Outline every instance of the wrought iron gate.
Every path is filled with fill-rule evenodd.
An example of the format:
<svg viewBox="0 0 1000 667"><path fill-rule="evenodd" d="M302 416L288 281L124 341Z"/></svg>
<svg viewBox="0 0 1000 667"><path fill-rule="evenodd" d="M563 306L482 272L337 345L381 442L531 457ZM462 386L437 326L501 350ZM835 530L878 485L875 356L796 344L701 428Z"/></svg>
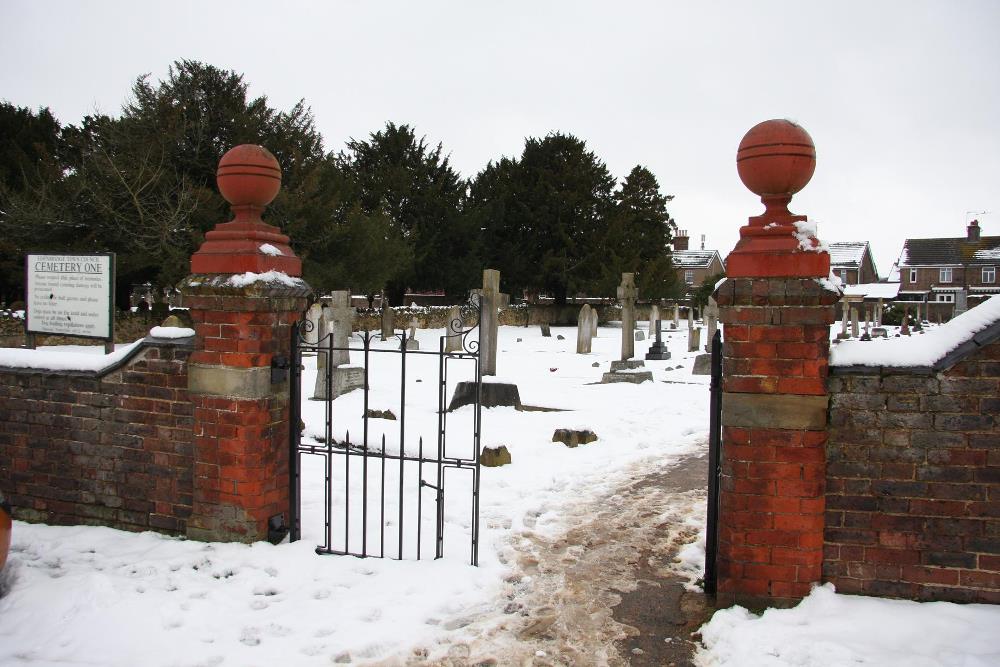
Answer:
<svg viewBox="0 0 1000 667"><path fill-rule="evenodd" d="M460 319L450 324L436 351L409 349L410 340L405 329L384 340L377 332L364 331L353 334L351 341L360 338L360 345L334 346L333 333L310 337L314 324L305 317L292 331L290 387L290 540L302 538L304 481L315 487L312 479L322 475L322 542L316 553L419 560L433 549L434 559L443 557L446 528L456 523L470 534L471 563L478 566L481 414L481 386L479 341L480 305L476 299L462 307ZM303 391L304 355L331 361L334 353L346 351L352 362L362 360L363 385L338 397L338 373L360 373L357 367L326 363L324 371L317 371L321 398L312 402ZM451 411L449 375L465 379L471 409ZM436 371L436 409L425 400L432 390L418 375ZM468 521L453 513L447 522L446 508L461 503L463 496L468 503ZM388 359L398 360L398 374L372 371ZM446 495L447 483L468 489L468 495ZM395 377L390 387L372 387L373 379ZM425 403L414 418L406 408L413 402ZM416 443L407 431L410 418L417 423ZM433 503L434 514L425 521L425 505ZM447 351L449 338L460 342L456 351ZM399 397L394 407L385 404L391 392ZM449 428L449 416L460 428ZM467 329L462 322L475 320Z"/></svg>

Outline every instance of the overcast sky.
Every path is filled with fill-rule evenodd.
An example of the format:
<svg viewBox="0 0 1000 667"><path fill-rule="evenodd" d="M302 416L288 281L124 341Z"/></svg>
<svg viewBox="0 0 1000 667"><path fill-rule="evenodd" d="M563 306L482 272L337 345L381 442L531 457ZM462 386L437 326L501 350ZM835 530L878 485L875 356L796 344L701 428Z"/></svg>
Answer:
<svg viewBox="0 0 1000 667"><path fill-rule="evenodd" d="M411 124L432 143L442 142L460 174L470 178L494 158L520 155L525 138L559 130L581 137L619 179L638 163L655 172L664 193L676 195L670 209L680 228L726 255L738 238L738 228L763 207L742 185L735 170L735 151L746 130L764 119L786 117L804 125L817 145L817 169L811 183L793 200L791 209L816 221L823 241L871 241L879 273L886 275L907 237L963 236L968 219L979 217L985 235L1000 235L1000 10L999 1L790 2L331 2L69 2L5 0L0 5L0 98L20 106L49 106L64 125L96 110L117 115L134 79L144 72L163 79L172 60L187 58L242 72L254 95L266 94L272 105L285 110L302 97L311 106L328 150L339 150L349 137L365 137L389 121Z"/></svg>

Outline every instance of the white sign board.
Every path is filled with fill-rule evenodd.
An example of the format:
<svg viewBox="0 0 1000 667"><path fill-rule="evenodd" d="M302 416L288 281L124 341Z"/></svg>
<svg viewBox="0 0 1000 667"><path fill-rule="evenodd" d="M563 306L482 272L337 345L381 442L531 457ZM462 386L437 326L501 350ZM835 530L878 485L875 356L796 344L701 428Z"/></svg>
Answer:
<svg viewBox="0 0 1000 667"><path fill-rule="evenodd" d="M54 254L27 254L26 259L26 333L60 334L96 338L111 339L113 334L114 254L80 255Z"/></svg>

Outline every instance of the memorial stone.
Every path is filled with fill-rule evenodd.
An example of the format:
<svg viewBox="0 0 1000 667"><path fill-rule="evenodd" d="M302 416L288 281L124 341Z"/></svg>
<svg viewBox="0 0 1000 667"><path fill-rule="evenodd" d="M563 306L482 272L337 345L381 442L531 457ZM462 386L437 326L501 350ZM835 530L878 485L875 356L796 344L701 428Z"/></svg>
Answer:
<svg viewBox="0 0 1000 667"><path fill-rule="evenodd" d="M656 319L655 326L655 342L650 348L645 356L646 360L663 360L670 359L671 355L666 344L662 341L661 328L661 321Z"/></svg>
<svg viewBox="0 0 1000 667"><path fill-rule="evenodd" d="M654 336L656 331L656 323L659 319L659 310L658 306L654 304L650 308L648 328L648 334L651 339Z"/></svg>
<svg viewBox="0 0 1000 667"><path fill-rule="evenodd" d="M509 303L509 295L499 293L500 271L486 268L483 272L483 286L479 294L481 306L480 345L480 363L481 375L488 376L495 376L497 368L497 341L499 320L498 313L503 304Z"/></svg>
<svg viewBox="0 0 1000 667"><path fill-rule="evenodd" d="M707 340L704 348L706 352L711 352L711 345L718 327L719 313L719 309L715 299L709 296L708 305L705 309L704 314L704 318L707 328L706 334Z"/></svg>
<svg viewBox="0 0 1000 667"><path fill-rule="evenodd" d="M447 318L446 329L445 352L461 352L463 347L462 343L463 325L460 307L456 306L449 309Z"/></svg>
<svg viewBox="0 0 1000 667"><path fill-rule="evenodd" d="M689 330L688 349L689 352L697 352L700 348L700 338L701 328L693 328Z"/></svg>
<svg viewBox="0 0 1000 667"><path fill-rule="evenodd" d="M617 295L622 307L621 360L631 359L634 355L634 341L632 333L635 328L635 318L634 307L638 293L634 283L634 273L622 273L622 281L617 290Z"/></svg>
<svg viewBox="0 0 1000 667"><path fill-rule="evenodd" d="M381 319L381 337L383 341L387 340L395 336L394 327L394 312L391 306L385 305L385 301L383 299L383 303Z"/></svg>
<svg viewBox="0 0 1000 667"><path fill-rule="evenodd" d="M859 314L858 310L856 306L852 305L850 308L851 324L851 338L858 338L860 333L859 324Z"/></svg>
<svg viewBox="0 0 1000 667"><path fill-rule="evenodd" d="M584 304L581 309L578 317L577 338L577 354L587 354L591 353L592 347L592 332L591 319L593 310L589 304Z"/></svg>

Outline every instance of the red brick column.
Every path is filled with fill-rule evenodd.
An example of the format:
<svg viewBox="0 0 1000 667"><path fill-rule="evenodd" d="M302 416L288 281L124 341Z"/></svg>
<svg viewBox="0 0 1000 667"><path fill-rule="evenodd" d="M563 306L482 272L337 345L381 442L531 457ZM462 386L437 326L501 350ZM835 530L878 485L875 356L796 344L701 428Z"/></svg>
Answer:
<svg viewBox="0 0 1000 667"><path fill-rule="evenodd" d="M194 409L194 474L192 515L186 526L189 538L224 541L254 541L268 538L268 519L289 512L289 413L287 372L272 373L272 362L289 358L290 329L306 308L310 288L300 279L301 263L288 246L288 237L260 220L260 213L279 191L281 174L275 159L262 147L245 145L234 148L220 162L218 177L220 191L232 205L236 218L206 234L206 242L192 258L192 274L182 284L184 305L189 308L196 332L195 348L188 367L189 393Z"/></svg>
<svg viewBox="0 0 1000 667"><path fill-rule="evenodd" d="M823 556L825 452L828 398L825 380L828 371L829 333L839 292L822 279L829 277L829 257L816 240L804 216L794 216L786 210L792 194L809 182L815 162L815 151L807 132L787 121L769 121L753 128L742 141L737 164L744 183L760 196L768 209L741 229L741 240L727 262L728 279L716 292L724 335L722 422L722 468L718 544L718 600L724 604L774 605L791 602L807 594L811 585L820 581Z"/></svg>

